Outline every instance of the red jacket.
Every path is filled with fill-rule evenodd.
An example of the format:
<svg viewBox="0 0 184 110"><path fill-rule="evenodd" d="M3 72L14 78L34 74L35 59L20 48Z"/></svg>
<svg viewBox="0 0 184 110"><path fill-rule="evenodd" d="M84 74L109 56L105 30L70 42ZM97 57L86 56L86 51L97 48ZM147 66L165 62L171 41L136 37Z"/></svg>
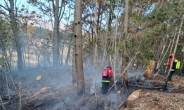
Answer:
<svg viewBox="0 0 184 110"><path fill-rule="evenodd" d="M107 68L109 75L110 78L113 77L114 74L112 70L109 69L111 68Z"/></svg>
<svg viewBox="0 0 184 110"><path fill-rule="evenodd" d="M167 64L167 66L169 66L170 67L172 60L173 59L170 59ZM174 60L178 60L175 58L174 56Z"/></svg>

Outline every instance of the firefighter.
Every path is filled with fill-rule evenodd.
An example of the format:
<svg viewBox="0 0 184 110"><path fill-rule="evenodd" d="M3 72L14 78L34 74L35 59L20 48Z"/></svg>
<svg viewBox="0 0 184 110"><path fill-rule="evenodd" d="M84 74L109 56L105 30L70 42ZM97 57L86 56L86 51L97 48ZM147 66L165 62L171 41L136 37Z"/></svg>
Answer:
<svg viewBox="0 0 184 110"><path fill-rule="evenodd" d="M113 72L111 67L109 66L108 66L102 70L102 94L106 94L108 91L110 81L113 76L114 73Z"/></svg>
<svg viewBox="0 0 184 110"><path fill-rule="evenodd" d="M169 61L167 62L167 66L170 67L171 66L172 58L174 56L173 61L172 68L168 71L170 72L168 77L167 81L171 81L173 74L174 73L176 68L175 68L177 60L177 59L174 55L175 54L170 54L169 57Z"/></svg>

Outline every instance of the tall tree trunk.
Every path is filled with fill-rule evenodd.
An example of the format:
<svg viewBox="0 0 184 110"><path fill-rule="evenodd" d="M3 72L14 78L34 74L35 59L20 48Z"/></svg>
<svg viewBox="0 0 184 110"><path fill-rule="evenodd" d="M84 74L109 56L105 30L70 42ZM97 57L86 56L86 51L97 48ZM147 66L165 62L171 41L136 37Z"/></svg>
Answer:
<svg viewBox="0 0 184 110"><path fill-rule="evenodd" d="M13 0L9 0L10 6L9 12L11 23L10 21L11 25L14 35L15 40L16 48L18 59L17 61L18 69L19 70L21 71L23 68L22 52L22 47L19 34L19 29L17 25L18 25L15 18L16 13L14 13L14 5L15 7L14 2Z"/></svg>
<svg viewBox="0 0 184 110"><path fill-rule="evenodd" d="M95 95L96 97L97 84L96 83L97 73L98 59L98 34L97 29L98 25L98 21L97 21L99 17L98 16L97 10L98 8L98 3L99 2L95 1L95 11L94 15L95 15L94 19L95 27L94 25L95 36L95 40L94 55L94 71L95 75L93 80L94 84L92 85L94 85Z"/></svg>
<svg viewBox="0 0 184 110"><path fill-rule="evenodd" d="M53 10L54 16L54 25L53 40L53 66L58 66L59 64L59 54L60 56L59 49L59 20L60 22L59 17L59 0L54 0L56 1L54 5L54 1L52 1L53 7L54 12Z"/></svg>
<svg viewBox="0 0 184 110"><path fill-rule="evenodd" d="M120 50L118 49L117 48L117 40L118 26L118 16L116 16L116 26L115 33L114 46L115 51L114 54L114 83L116 80L116 63L118 56L117 58L118 55L117 50ZM116 85L115 83L114 88L116 90L117 90Z"/></svg>
<svg viewBox="0 0 184 110"><path fill-rule="evenodd" d="M112 11L110 7L110 9L108 19L107 27L109 34L111 32L111 28L112 20ZM112 4L110 1L110 6L111 8Z"/></svg>
<svg viewBox="0 0 184 110"><path fill-rule="evenodd" d="M77 79L76 72L76 68L75 64L76 66L75 61L75 52L76 40L74 35L72 39L73 47L73 51L72 64L72 80L73 84L76 83Z"/></svg>
<svg viewBox="0 0 184 110"><path fill-rule="evenodd" d="M71 47L72 44L70 43L69 42L67 55L66 57L65 64L68 65L70 55Z"/></svg>
<svg viewBox="0 0 184 110"><path fill-rule="evenodd" d="M64 42L66 41L62 41L63 43L61 44L61 48L60 52L61 50L60 60L60 64L63 65L63 59L64 55L65 43ZM64 39L63 38L63 40L64 40Z"/></svg>
<svg viewBox="0 0 184 110"><path fill-rule="evenodd" d="M76 44L75 47L75 64L76 68L77 80L77 94L80 96L85 93L84 78L83 68L82 55L82 8L81 10L82 6L82 0L76 0L75 2L75 6L74 21L74 37L76 42L74 43Z"/></svg>
<svg viewBox="0 0 184 110"><path fill-rule="evenodd" d="M128 29L128 11L129 7L128 9L129 4L129 0L125 0L125 11L124 20L124 24L123 28L124 26L124 31L122 32L124 32L123 36L124 34L123 38L124 37L123 41L124 47L122 55L122 69L125 69L127 66L127 59L126 44L126 40ZM128 87L128 70L126 69L123 75L123 85L126 87Z"/></svg>

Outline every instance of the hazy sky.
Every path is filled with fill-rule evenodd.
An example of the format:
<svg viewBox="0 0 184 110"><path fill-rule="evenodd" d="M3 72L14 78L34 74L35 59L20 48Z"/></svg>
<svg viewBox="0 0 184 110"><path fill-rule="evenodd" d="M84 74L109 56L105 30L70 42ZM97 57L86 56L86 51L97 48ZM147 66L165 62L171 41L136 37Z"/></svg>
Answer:
<svg viewBox="0 0 184 110"><path fill-rule="evenodd" d="M19 8L17 9L21 9L24 4L24 7L29 10L28 11L29 14L33 11L37 12L35 13L41 15L42 18L40 19L41 22L41 19L44 20L49 20L49 17L48 16L44 16L42 12L35 6L33 6L26 2L29 0L17 0L17 2L16 2L15 6ZM51 21L47 21L49 22L42 23L40 22L39 24L43 24L44 26L43 27L48 29L52 29L52 26ZM61 21L60 28L63 29L64 29L64 22L65 22L63 18ZM5 1L8 1L6 0L0 0L0 4L5 7L6 7ZM33 24L36 26L40 26L37 24ZM0 8L2 11L2 9L5 10L3 8ZM15 1L16 1L16 0L13 0Z"/></svg>
<svg viewBox="0 0 184 110"><path fill-rule="evenodd" d="M17 1L16 4L16 5L20 10L24 4L24 7L28 9L28 13L31 13L33 11L37 12L35 13L41 15L42 17L39 23L44 25L44 28L51 29L52 29L52 25L51 23L53 22L49 21L44 23L41 23L41 20L49 20L50 18L42 13L38 8L38 7L30 5L30 4L26 2L29 0L15 0L13 1ZM65 7L65 16L69 18L65 19L62 19L60 25L61 25L60 28L63 29L64 29L64 24L68 24L66 23L70 24L70 22L74 20L74 16L70 14L75 12L74 11L73 9L69 9L67 5ZM155 6L155 4L152 4L148 10L144 12L144 15L146 15L153 11L153 10ZM114 12L119 14L115 16L120 16L123 10L123 8L117 8ZM8 1L6 0L0 0L0 4L4 6L6 6L4 1ZM102 22L106 23L107 21L107 19L103 19L105 20ZM70 4L74 2L71 0L70 3ZM39 25L35 24L33 24L37 26ZM45 4L47 3L48 4L46 1ZM45 0L41 0L43 1ZM74 5L73 3L72 5ZM106 16L105 14L104 16ZM114 20L113 22L115 22ZM53 17L52 18L53 20Z"/></svg>

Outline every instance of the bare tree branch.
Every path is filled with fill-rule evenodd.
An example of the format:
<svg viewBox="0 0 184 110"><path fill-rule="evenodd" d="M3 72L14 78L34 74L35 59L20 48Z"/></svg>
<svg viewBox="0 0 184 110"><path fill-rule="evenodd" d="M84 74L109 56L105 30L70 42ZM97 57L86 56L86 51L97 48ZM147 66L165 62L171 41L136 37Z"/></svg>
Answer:
<svg viewBox="0 0 184 110"><path fill-rule="evenodd" d="M9 11L9 8L7 8L4 6L0 4L0 7L4 8L5 10Z"/></svg>
<svg viewBox="0 0 184 110"><path fill-rule="evenodd" d="M65 1L64 0L62 0L62 3L61 3L61 9L59 10L59 15L58 16L59 17L59 23L61 20L65 11ZM62 9L63 9L63 12L62 12ZM62 15L61 12L62 12ZM63 8L64 8L64 9Z"/></svg>

